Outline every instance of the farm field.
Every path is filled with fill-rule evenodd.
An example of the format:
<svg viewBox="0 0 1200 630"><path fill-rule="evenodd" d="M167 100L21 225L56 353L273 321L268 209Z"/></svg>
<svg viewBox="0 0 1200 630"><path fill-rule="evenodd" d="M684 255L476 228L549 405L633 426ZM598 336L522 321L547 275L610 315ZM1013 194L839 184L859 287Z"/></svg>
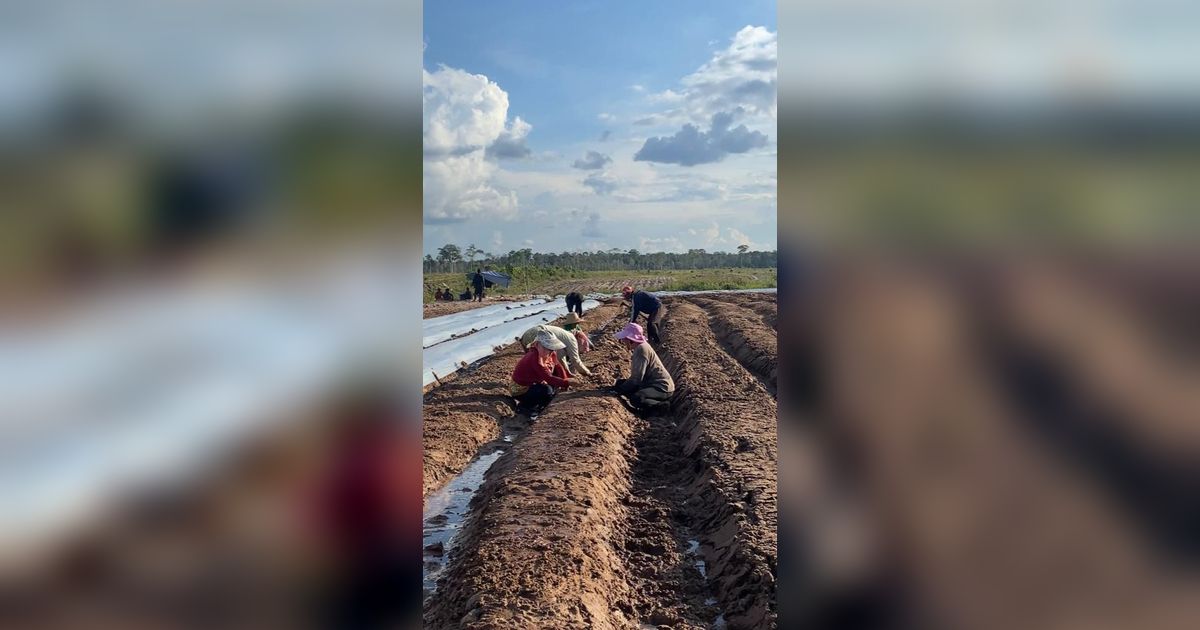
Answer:
<svg viewBox="0 0 1200 630"><path fill-rule="evenodd" d="M487 290L487 299L492 300L518 299L528 295L563 295L569 292L616 294L626 284L650 291L684 290L688 291L769 288L777 286L777 271L773 268L728 268L639 271L623 270L601 271L579 271L529 268L516 270L512 273L513 281L508 289L494 288ZM424 277L424 289L425 317L437 316L472 308L469 302L456 302L438 303L433 301L434 292L444 283L457 295L467 287L465 273L427 273Z"/></svg>
<svg viewBox="0 0 1200 630"><path fill-rule="evenodd" d="M643 419L630 412L618 398L594 391L628 371L628 356L611 337L627 320L627 311L615 302L600 306L586 315L596 348L584 358L595 374L561 395L533 422L513 414L507 394L508 374L521 354L513 345L425 395L426 590L425 623L430 628L490 627L495 624L609 628L665 625L688 628L774 626L776 617L775 580L777 545L775 362L775 294L730 294L717 298L667 297L660 355L677 380L677 401L669 416ZM478 454L496 463L466 488L451 482ZM445 489L474 499L446 500ZM458 534L447 544L448 529ZM749 346L746 338L764 341Z"/></svg>
<svg viewBox="0 0 1200 630"><path fill-rule="evenodd" d="M839 260L797 294L722 294L667 297L660 355L679 387L671 412L663 418L640 419L613 397L593 391L625 373L628 357L610 340L626 312L608 303L587 314L597 345L586 359L598 377L561 394L534 423L513 414L505 388L518 351L504 350L425 395L425 625L431 628L483 628L497 625L614 628L770 628L781 616L817 627L1177 628L1200 618L1195 577L1198 515L1195 330L1196 284L1179 260L1030 259L960 260L954 267L913 260ZM787 332L778 338L779 298L786 302ZM805 598L778 598L780 581ZM780 541L788 546L787 561L777 566ZM780 496L789 513L778 531ZM780 399L788 414L776 428Z"/></svg>

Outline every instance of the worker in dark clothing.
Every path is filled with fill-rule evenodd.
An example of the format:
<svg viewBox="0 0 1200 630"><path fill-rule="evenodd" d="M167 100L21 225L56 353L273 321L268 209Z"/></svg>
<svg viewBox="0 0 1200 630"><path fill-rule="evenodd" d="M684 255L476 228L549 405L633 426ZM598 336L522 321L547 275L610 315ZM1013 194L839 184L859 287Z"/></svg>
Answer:
<svg viewBox="0 0 1200 630"><path fill-rule="evenodd" d="M459 301L472 301L472 291L469 285L464 292L459 295Z"/></svg>
<svg viewBox="0 0 1200 630"><path fill-rule="evenodd" d="M482 302L484 295L484 291L485 281L481 269L477 269L476 273L472 276L472 284L474 291L474 297L476 302Z"/></svg>
<svg viewBox="0 0 1200 630"><path fill-rule="evenodd" d="M566 295L565 301L568 313L573 311L582 317L583 313L582 305L584 297L578 292L571 292Z"/></svg>
<svg viewBox="0 0 1200 630"><path fill-rule="evenodd" d="M661 300L656 296L645 291L636 291L630 286L626 285L622 290L623 297L631 302L631 323L637 322L639 314L646 314L646 332L649 340L655 343L661 343L659 325L665 312Z"/></svg>

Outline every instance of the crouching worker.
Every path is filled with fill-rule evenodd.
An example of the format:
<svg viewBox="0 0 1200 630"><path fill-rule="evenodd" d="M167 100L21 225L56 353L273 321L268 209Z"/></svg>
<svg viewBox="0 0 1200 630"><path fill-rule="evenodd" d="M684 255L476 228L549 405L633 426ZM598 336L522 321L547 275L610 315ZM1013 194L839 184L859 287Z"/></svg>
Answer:
<svg viewBox="0 0 1200 630"><path fill-rule="evenodd" d="M536 333L536 339L516 365L512 374L511 393L517 403L516 412L534 417L547 406L557 392L568 388L568 373L557 357L556 351L563 349L565 344L548 331L543 330Z"/></svg>
<svg viewBox="0 0 1200 630"><path fill-rule="evenodd" d="M630 323L614 335L631 353L631 362L630 377L623 379L618 379L613 388L616 393L626 395L635 408L647 411L659 411L667 409L675 388L673 380L655 351L647 341L640 324Z"/></svg>
<svg viewBox="0 0 1200 630"><path fill-rule="evenodd" d="M563 345L556 353L560 362L566 370L569 377L573 377L581 375L591 376L591 371L583 362L580 355L590 350L590 343L585 333L579 329L572 331L552 325L539 325L525 331L519 339L522 347L527 350L543 331L548 332Z"/></svg>

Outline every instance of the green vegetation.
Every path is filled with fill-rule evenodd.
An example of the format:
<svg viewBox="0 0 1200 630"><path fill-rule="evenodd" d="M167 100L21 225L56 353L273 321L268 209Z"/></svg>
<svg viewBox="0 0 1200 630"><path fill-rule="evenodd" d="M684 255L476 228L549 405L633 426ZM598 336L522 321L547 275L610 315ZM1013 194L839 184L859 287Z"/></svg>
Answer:
<svg viewBox="0 0 1200 630"><path fill-rule="evenodd" d="M563 294L575 290L582 292L616 293L626 284L653 291L676 290L726 290L777 287L777 272L775 268L740 268L684 269L645 271L612 270L596 271L578 271L557 267L527 267L514 268L513 281L508 289L494 288L488 289L488 295ZM464 272L425 273L423 301L431 302L438 287L445 283L456 296L469 286Z"/></svg>
<svg viewBox="0 0 1200 630"><path fill-rule="evenodd" d="M750 251L747 245L739 246L736 252L709 252L703 249L690 249L685 253L670 253L662 252L642 253L635 249L625 250L614 248L607 251L581 252L535 252L528 248L500 254L489 253L471 244L464 249L454 244L446 244L439 248L436 255L425 255L423 269L424 273L464 272L483 267L511 274L518 268L531 267L545 270L548 274L562 273L573 275L581 271L644 271L734 268L769 268L777 265L776 251Z"/></svg>

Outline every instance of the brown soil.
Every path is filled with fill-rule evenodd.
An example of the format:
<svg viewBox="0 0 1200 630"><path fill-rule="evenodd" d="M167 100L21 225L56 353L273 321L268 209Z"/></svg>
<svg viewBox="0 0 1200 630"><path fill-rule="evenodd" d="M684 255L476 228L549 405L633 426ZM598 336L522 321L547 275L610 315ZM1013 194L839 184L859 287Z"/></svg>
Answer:
<svg viewBox="0 0 1200 630"><path fill-rule="evenodd" d="M919 627L1010 628L1171 628L1195 617L1194 593L1168 581L1154 559L1152 536L1139 530L1137 512L1102 490L1113 481L1075 452L1088 441L1056 438L1045 426L1060 419L1035 415L1013 394L1003 365L994 363L972 323L982 316L962 299L972 290L932 274L878 269L869 274L843 274L840 286L814 301L822 305L821 359L828 367L818 416L848 456L844 461L871 498L869 519L883 531L887 572L903 587L902 613L893 610L883 627L906 627L901 619L920 619Z"/></svg>
<svg viewBox="0 0 1200 630"><path fill-rule="evenodd" d="M708 294L696 297L699 299L703 299L710 303L715 302L732 304L752 311L760 318L762 322L773 330L777 329L777 295L768 293L746 293L744 294Z"/></svg>
<svg viewBox="0 0 1200 630"><path fill-rule="evenodd" d="M687 299L705 310L709 315L709 325L724 350L739 361L743 367L759 378L767 389L774 395L776 390L777 356L777 336L775 330L764 325L764 318L748 308L735 303L718 301L698 297ZM755 302L774 312L775 303Z"/></svg>
<svg viewBox="0 0 1200 630"><path fill-rule="evenodd" d="M515 343L475 366L458 372L452 380L432 389L425 395L423 407L423 429L424 467L423 496L427 496L464 468L483 445L500 437L502 427L508 425L516 429L523 428L524 418L514 416L512 400L509 391L510 374L523 353ZM597 322L608 322L620 311L618 305L603 305L587 312L585 329ZM584 361L590 368L592 356L585 354Z"/></svg>
<svg viewBox="0 0 1200 630"><path fill-rule="evenodd" d="M666 417L637 418L616 397L591 390L562 393L488 473L437 591L427 602L424 622L431 628L557 627L562 628L711 627L721 613L730 628L766 628L775 626L774 581L776 549L775 402L758 381L722 350L702 310L690 303L668 309L661 353L681 383L676 410ZM600 333L598 347L586 358L602 384L628 372L628 354L609 337L624 321L616 316ZM714 364L721 367L716 384L709 378ZM707 566L707 580L700 572L698 560ZM699 542L698 556L692 552L691 539Z"/></svg>
<svg viewBox="0 0 1200 630"><path fill-rule="evenodd" d="M423 308L423 319L427 319L474 309L499 303L527 300L528 296L513 296L493 297L485 296L483 302L465 301L438 302L424 303Z"/></svg>
<svg viewBox="0 0 1200 630"><path fill-rule="evenodd" d="M701 551L709 563L709 578L715 585L718 598L730 628L771 628L776 622L775 579L777 552L776 529L778 525L776 475L777 466L776 403L762 385L723 350L707 326L708 315L693 303L672 302L664 327L662 356L678 387L676 414L686 456L703 464L690 487L689 512L700 520L692 526L701 534Z"/></svg>

